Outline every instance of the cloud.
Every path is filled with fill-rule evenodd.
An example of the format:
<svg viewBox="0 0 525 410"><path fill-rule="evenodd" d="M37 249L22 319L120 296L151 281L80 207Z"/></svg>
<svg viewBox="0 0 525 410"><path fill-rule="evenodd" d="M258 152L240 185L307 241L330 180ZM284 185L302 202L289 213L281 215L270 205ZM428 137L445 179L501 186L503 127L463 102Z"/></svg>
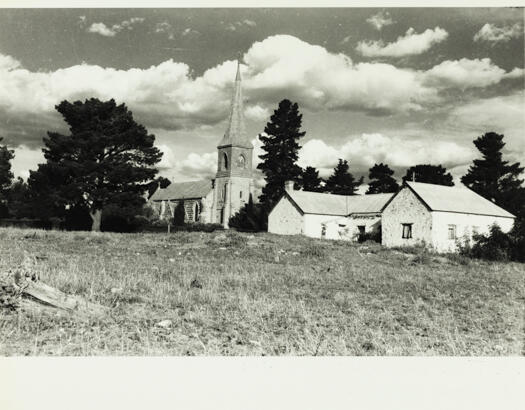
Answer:
<svg viewBox="0 0 525 410"><path fill-rule="evenodd" d="M165 21L164 22L158 23L156 24L155 28L155 32L158 33L168 32L171 31L172 27L171 24Z"/></svg>
<svg viewBox="0 0 525 410"><path fill-rule="evenodd" d="M453 125L463 132L470 132L473 139L486 132L493 131L505 135L506 150L512 154L515 159L523 162L523 158L525 158L525 140L524 136L525 124L525 93L520 91L509 95L482 99L477 99L457 107L452 110L446 122Z"/></svg>
<svg viewBox="0 0 525 410"><path fill-rule="evenodd" d="M117 33L117 31L113 29L108 27L103 23L94 23L88 28L88 32L93 33L99 34L103 36L110 37L114 37Z"/></svg>
<svg viewBox="0 0 525 410"><path fill-rule="evenodd" d="M444 41L448 36L448 32L440 27L436 27L433 29L428 29L418 35L413 28L408 29L405 35L398 37L396 41L385 45L383 41L362 41L358 43L356 50L366 57L400 57L410 55L415 55L420 54L430 49L433 45Z"/></svg>
<svg viewBox="0 0 525 410"><path fill-rule="evenodd" d="M29 176L29 171L37 168L37 164L46 162L41 149L32 149L26 146L22 145L14 149L14 158L11 163L12 167L12 171L15 177L21 177L26 180Z"/></svg>
<svg viewBox="0 0 525 410"><path fill-rule="evenodd" d="M457 87L461 88L478 87L484 87L499 83L503 79L523 77L524 70L520 68L516 68L509 72L505 72L505 70L493 64L490 58L474 59L461 58L463 59L453 61L449 60L443 62L433 67L424 73L425 81L432 86L443 87Z"/></svg>
<svg viewBox="0 0 525 410"><path fill-rule="evenodd" d="M312 110L346 110L353 109L381 115L389 113L421 109L422 105L433 101L437 98L435 90L424 85L417 72L409 69L400 69L390 64L378 63L362 63L354 64L350 58L343 54L332 54L323 47L307 43L295 37L287 35L277 35L253 44L243 58L248 65L245 87L252 100L274 104L285 96Z"/></svg>
<svg viewBox="0 0 525 410"><path fill-rule="evenodd" d="M245 108L244 113L246 118L256 121L261 121L269 119L271 113L270 109L269 109L260 105L252 105Z"/></svg>
<svg viewBox="0 0 525 410"><path fill-rule="evenodd" d="M345 143L339 146L332 146L319 139L313 139L306 142L300 151L298 164L303 167L314 166L320 170L320 175L326 177L331 174L339 158L349 160L350 170L354 175L367 175L370 167L377 163L384 162L397 171L397 177L401 177L400 172L411 166L424 163L439 164L451 168L471 162L474 154L472 149L461 145L455 142L436 139L429 140L425 139L408 139L395 136L391 137L378 133L364 134L358 136L348 137Z"/></svg>
<svg viewBox="0 0 525 410"><path fill-rule="evenodd" d="M394 22L391 18L388 12L387 12L382 11L368 18L366 21L375 28L379 31L385 26L393 24Z"/></svg>
<svg viewBox="0 0 525 410"><path fill-rule="evenodd" d="M476 41L485 41L497 43L498 42L507 42L514 38L518 38L523 35L523 26L521 23L517 23L511 26L507 25L502 27L498 27L489 23L487 23L474 35L473 40Z"/></svg>
<svg viewBox="0 0 525 410"><path fill-rule="evenodd" d="M103 22L97 23L92 23L90 27L88 28L88 32L95 33L103 36L110 37L114 37L118 33L126 29L131 31L136 23L142 23L146 19L137 17L133 17L128 20L125 20L110 27L106 26ZM85 23L85 20L82 22Z"/></svg>
<svg viewBox="0 0 525 410"><path fill-rule="evenodd" d="M239 28L246 27L246 26L250 27L254 27L257 25L255 21L247 19L242 20L232 23L228 23L226 27L227 31L235 31Z"/></svg>

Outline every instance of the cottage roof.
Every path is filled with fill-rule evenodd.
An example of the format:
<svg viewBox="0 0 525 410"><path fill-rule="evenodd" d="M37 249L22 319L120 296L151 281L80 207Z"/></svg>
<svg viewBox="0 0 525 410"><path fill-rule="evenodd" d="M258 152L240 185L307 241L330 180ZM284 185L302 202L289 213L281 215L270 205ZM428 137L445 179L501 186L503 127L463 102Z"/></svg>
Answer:
<svg viewBox="0 0 525 410"><path fill-rule="evenodd" d="M406 185L433 211L441 211L474 214L515 218L515 216L466 187L464 185L451 187L447 186L416 182L406 182Z"/></svg>
<svg viewBox="0 0 525 410"><path fill-rule="evenodd" d="M252 144L248 138L246 132L243 110L242 93L240 67L239 61L237 67L237 71L234 86L234 90L231 103L228 126L225 133L218 146L218 147L230 145L247 148L253 148Z"/></svg>
<svg viewBox="0 0 525 410"><path fill-rule="evenodd" d="M346 216L350 214L363 213L379 213L393 194L383 194L353 195L351 196L302 191L293 191L288 194L294 202L304 213L309 214L337 215Z"/></svg>
<svg viewBox="0 0 525 410"><path fill-rule="evenodd" d="M211 180L200 180L198 181L192 181L176 183L172 183L167 187L163 189L158 189L152 196L150 200L154 201L165 200L169 200L192 199L205 197L212 189L212 185Z"/></svg>

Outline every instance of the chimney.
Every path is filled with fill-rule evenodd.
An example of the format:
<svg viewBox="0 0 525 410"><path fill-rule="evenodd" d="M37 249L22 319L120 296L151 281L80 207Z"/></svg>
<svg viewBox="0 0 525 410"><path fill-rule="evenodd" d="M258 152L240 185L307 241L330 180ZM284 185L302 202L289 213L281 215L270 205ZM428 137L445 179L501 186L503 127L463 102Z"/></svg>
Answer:
<svg viewBox="0 0 525 410"><path fill-rule="evenodd" d="M285 180L284 186L285 192L289 193L293 192L294 188L294 181L292 180L287 180L286 182Z"/></svg>

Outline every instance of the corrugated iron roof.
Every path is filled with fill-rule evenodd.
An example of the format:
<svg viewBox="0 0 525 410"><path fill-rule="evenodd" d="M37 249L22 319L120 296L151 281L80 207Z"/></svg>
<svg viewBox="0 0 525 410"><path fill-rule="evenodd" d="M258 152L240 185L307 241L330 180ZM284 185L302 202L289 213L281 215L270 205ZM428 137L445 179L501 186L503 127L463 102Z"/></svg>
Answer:
<svg viewBox="0 0 525 410"><path fill-rule="evenodd" d="M176 183L172 183L167 187L163 189L158 189L149 200L155 201L162 200L177 200L181 199L204 198L212 189L212 185L211 180L201 180L199 181L192 181Z"/></svg>
<svg viewBox="0 0 525 410"><path fill-rule="evenodd" d="M288 194L304 213L311 214L338 215L344 216L355 213L379 213L383 207L393 194L384 194L354 195L350 196L322 193L302 191L293 191Z"/></svg>
<svg viewBox="0 0 525 410"><path fill-rule="evenodd" d="M515 217L512 214L464 186L464 185L451 187L440 185L407 181L406 183L427 205L432 211L442 211L484 215L507 217Z"/></svg>

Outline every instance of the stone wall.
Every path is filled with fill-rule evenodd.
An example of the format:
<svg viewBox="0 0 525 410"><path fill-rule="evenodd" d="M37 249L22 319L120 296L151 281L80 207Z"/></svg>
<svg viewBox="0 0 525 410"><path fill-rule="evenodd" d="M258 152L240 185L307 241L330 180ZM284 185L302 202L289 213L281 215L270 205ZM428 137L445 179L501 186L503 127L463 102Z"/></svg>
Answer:
<svg viewBox="0 0 525 410"><path fill-rule="evenodd" d="M432 217L431 213L428 209L416 196L408 187L404 187L394 198L383 211L382 216L382 244L387 247L400 246L412 246L420 244L432 245ZM403 238L403 224L412 223L412 238L408 239Z"/></svg>
<svg viewBox="0 0 525 410"><path fill-rule="evenodd" d="M359 231L359 226L365 226L365 233L372 233L378 230L381 225L381 215L377 214L362 214L360 215L353 215L349 217L345 217L332 220L325 223L326 229L325 238L329 239L344 240L351 240L355 241L358 239Z"/></svg>
<svg viewBox="0 0 525 410"><path fill-rule="evenodd" d="M270 213L268 217L268 232L284 235L294 235L303 233L303 216L290 200L284 195Z"/></svg>

